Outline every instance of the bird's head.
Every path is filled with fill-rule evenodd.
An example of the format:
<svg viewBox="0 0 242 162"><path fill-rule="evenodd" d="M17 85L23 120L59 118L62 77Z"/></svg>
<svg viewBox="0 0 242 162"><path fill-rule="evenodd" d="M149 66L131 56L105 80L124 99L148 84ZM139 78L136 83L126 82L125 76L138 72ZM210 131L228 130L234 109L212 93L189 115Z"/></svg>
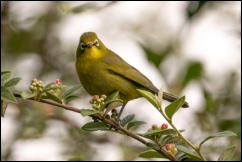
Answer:
<svg viewBox="0 0 242 162"><path fill-rule="evenodd" d="M86 32L82 34L80 38L79 44L77 52L77 55L79 55L85 52L87 53L100 52L105 49L105 47L101 41L97 36L95 32Z"/></svg>

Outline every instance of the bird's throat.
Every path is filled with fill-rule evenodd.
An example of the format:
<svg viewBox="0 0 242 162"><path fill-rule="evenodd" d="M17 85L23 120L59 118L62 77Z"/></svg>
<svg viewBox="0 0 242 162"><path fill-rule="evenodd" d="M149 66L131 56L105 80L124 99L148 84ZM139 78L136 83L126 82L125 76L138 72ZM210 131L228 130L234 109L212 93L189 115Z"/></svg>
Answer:
<svg viewBox="0 0 242 162"><path fill-rule="evenodd" d="M101 55L103 55L101 50L94 46L86 49L85 50L85 57L87 57L89 59L94 60L99 58L103 56Z"/></svg>

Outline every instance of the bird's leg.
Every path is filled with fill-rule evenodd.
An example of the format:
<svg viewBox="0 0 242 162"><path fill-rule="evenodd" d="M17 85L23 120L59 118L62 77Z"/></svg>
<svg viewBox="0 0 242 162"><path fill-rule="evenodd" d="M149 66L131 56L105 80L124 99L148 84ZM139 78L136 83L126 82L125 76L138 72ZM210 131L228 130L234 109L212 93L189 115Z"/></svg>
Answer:
<svg viewBox="0 0 242 162"><path fill-rule="evenodd" d="M118 114L117 118L116 118L115 122L118 126L119 129L120 125L119 120L124 109L126 105L127 104L123 104L119 113Z"/></svg>

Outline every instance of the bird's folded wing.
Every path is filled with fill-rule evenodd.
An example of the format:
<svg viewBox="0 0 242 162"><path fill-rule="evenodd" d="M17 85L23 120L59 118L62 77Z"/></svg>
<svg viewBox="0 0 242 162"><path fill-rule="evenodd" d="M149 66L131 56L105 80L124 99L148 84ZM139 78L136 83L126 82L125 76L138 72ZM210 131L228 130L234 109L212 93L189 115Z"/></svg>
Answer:
<svg viewBox="0 0 242 162"><path fill-rule="evenodd" d="M120 57L114 53L110 50L109 49L108 55L103 58L103 62L107 65L106 68L112 73L130 81L134 83L137 87L141 87L149 90L155 93L159 92L158 91L158 89L153 85L151 81L135 68L130 65L126 62Z"/></svg>

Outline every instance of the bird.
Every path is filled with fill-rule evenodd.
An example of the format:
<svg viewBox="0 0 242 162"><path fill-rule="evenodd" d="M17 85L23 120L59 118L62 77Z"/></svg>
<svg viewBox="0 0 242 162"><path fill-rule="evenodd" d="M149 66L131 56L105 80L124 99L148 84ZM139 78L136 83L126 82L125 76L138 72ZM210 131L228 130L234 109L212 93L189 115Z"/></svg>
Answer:
<svg viewBox="0 0 242 162"><path fill-rule="evenodd" d="M130 65L114 52L106 47L101 40L100 40L95 32L84 32L81 36L79 42L76 52L76 60L75 64L77 73L80 81L86 91L91 95L109 95L116 91L119 91L119 98L123 101L121 109L118 115L117 120L118 121L122 113L124 108L129 101L142 97L140 93L138 93L137 89L141 89L146 90L154 94L158 94L159 91L147 77L134 67ZM178 97L167 92L163 92L163 99L164 99L170 102L173 102L178 99ZM185 102L182 107L186 108L190 106Z"/></svg>

